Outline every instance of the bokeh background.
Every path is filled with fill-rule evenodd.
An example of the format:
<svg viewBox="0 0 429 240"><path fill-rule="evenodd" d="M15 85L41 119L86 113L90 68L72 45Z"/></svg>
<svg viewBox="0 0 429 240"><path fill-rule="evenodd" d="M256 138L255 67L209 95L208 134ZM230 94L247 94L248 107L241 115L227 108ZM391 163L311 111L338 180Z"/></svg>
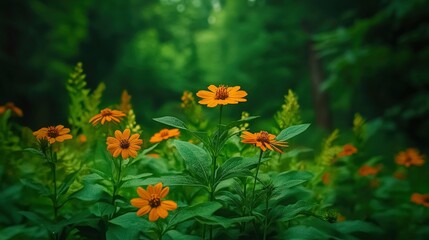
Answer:
<svg viewBox="0 0 429 240"><path fill-rule="evenodd" d="M131 96L138 122L150 132L159 131L151 118L174 114L179 110L180 98L184 90L195 91L206 88L210 84L239 85L249 93L248 102L232 108L228 114L233 118L238 118L242 110L263 117L257 122L260 129L274 124L272 117L279 109L289 88L298 95L304 122L312 122L313 134L328 132L336 128L345 130L351 128L354 114L359 113L366 119L374 134L370 147L379 153L385 152L392 155L404 147L416 147L427 153L429 126L429 2L424 0L324 0L283 1L279 0L122 0L97 1L91 0L59 1L55 0L2 0L0 4L0 106L11 100L24 110L24 116L15 121L34 130L47 125L67 124L68 98L65 83L76 62L82 62L89 86L94 89L101 81L106 84L102 106L108 106L119 102L122 91L126 89ZM307 134L309 141L314 138Z"/></svg>

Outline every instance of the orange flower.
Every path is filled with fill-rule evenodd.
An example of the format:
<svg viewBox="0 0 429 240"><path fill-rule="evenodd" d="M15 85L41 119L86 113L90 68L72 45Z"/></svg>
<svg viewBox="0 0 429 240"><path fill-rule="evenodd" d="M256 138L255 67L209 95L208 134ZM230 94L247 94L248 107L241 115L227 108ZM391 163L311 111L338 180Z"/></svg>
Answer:
<svg viewBox="0 0 429 240"><path fill-rule="evenodd" d="M257 147L258 147L264 151L268 149L273 151L274 150L280 153L283 153L280 149L275 146L282 147L286 147L288 146L286 142L279 141L275 140L276 136L265 131L262 131L258 133L251 133L247 131L244 131L241 136L242 140L241 142L249 144L253 144Z"/></svg>
<svg viewBox="0 0 429 240"><path fill-rule="evenodd" d="M244 90L240 90L240 86L228 87L221 85L218 87L211 85L207 88L211 91L201 90L195 94L199 97L203 99L197 102L203 105L207 105L207 107L215 107L218 105L237 104L240 102L244 102L248 101L244 98L247 94Z"/></svg>
<svg viewBox="0 0 429 240"><path fill-rule="evenodd" d="M131 97L126 90L123 90L121 97L121 103L120 108L124 113L128 113L132 108L132 106L130 102L131 101Z"/></svg>
<svg viewBox="0 0 429 240"><path fill-rule="evenodd" d="M422 166L425 163L424 156L420 155L418 150L414 148L409 148L397 154L395 160L398 165L403 165L407 167L409 167L412 165L418 166Z"/></svg>
<svg viewBox="0 0 429 240"><path fill-rule="evenodd" d="M177 204L173 201L169 200L160 200L165 197L166 197L169 191L169 187L162 188L162 183L157 183L154 188L152 185L148 185L147 191L140 187L137 188L137 192L140 198L134 198L130 200L131 205L135 207L140 208L136 213L137 216L142 216L149 213L149 221L156 221L160 218L158 217L165 218L168 216L168 211L174 210L177 208Z"/></svg>
<svg viewBox="0 0 429 240"><path fill-rule="evenodd" d="M399 170L395 172L394 172L393 176L395 176L393 177L399 180L403 180L407 178L405 177L407 177L405 172Z"/></svg>
<svg viewBox="0 0 429 240"><path fill-rule="evenodd" d="M85 143L87 140L87 139L86 135L82 134L81 133L78 137L79 142L81 143Z"/></svg>
<svg viewBox="0 0 429 240"><path fill-rule="evenodd" d="M63 125L59 125L55 126L51 126L42 128L32 133L38 140L45 138L49 141L50 145L57 141L58 142L62 142L65 140L72 139L72 135L68 134L70 132L70 128L66 128L65 129Z"/></svg>
<svg viewBox="0 0 429 240"><path fill-rule="evenodd" d="M4 114L7 110L11 110L14 115L21 117L23 116L23 114L22 110L14 105L15 104L11 102L7 102L4 106L0 106L0 115Z"/></svg>
<svg viewBox="0 0 429 240"><path fill-rule="evenodd" d="M125 129L122 134L119 130L115 130L115 137L108 137L107 140L107 149L115 158L119 156L121 154L122 158L125 159L129 157L130 156L135 158L137 155L137 151L140 149L143 142L140 138L139 140L140 135L138 134L134 134L130 136L130 129Z"/></svg>
<svg viewBox="0 0 429 240"><path fill-rule="evenodd" d="M329 185L331 182L331 174L329 172L325 172L322 177L322 183L325 185Z"/></svg>
<svg viewBox="0 0 429 240"><path fill-rule="evenodd" d="M362 176L377 175L378 173L381 169L381 165L374 167L367 165L363 165L358 171L359 175Z"/></svg>
<svg viewBox="0 0 429 240"><path fill-rule="evenodd" d="M429 207L429 193L425 194L413 193L410 200L414 203L425 206L425 207Z"/></svg>
<svg viewBox="0 0 429 240"><path fill-rule="evenodd" d="M155 143L160 142L167 139L174 137L178 137L180 134L180 133L179 129L162 129L162 130L157 133L156 133L151 137L149 141L152 143Z"/></svg>
<svg viewBox="0 0 429 240"><path fill-rule="evenodd" d="M153 158L160 158L160 155L156 153L150 153L145 156L147 156Z"/></svg>
<svg viewBox="0 0 429 240"><path fill-rule="evenodd" d="M126 116L122 111L116 110L111 110L110 108L106 108L102 110L101 110L99 114L97 114L88 121L94 125L94 126L101 122L102 126L105 122L106 121L110 122L113 121L119 123L122 117Z"/></svg>
<svg viewBox="0 0 429 240"><path fill-rule="evenodd" d="M337 218L337 222L342 222L346 220L346 217L342 215L339 213L338 212Z"/></svg>
<svg viewBox="0 0 429 240"><path fill-rule="evenodd" d="M352 155L356 153L357 152L357 148L355 147L351 144L345 144L343 147L343 148L342 152L338 153L338 157L343 157Z"/></svg>

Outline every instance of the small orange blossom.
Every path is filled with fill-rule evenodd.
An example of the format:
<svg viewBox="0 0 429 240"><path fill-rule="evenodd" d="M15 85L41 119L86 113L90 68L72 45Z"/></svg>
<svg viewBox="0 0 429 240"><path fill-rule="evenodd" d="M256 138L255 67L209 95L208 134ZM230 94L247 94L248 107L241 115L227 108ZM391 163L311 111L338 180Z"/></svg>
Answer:
<svg viewBox="0 0 429 240"><path fill-rule="evenodd" d="M284 153L277 147L286 147L288 146L286 142L280 141L275 140L276 136L265 131L262 131L258 133L251 133L247 131L244 131L241 136L242 140L241 142L249 144L253 144L257 147L258 147L264 151L268 149L273 151L274 150L280 153Z"/></svg>
<svg viewBox="0 0 429 240"><path fill-rule="evenodd" d="M52 144L56 142L62 142L65 140L72 139L72 135L69 134L70 130L69 128L66 128L62 125L56 125L58 126L54 126L44 127L32 133L39 140L44 138L48 140L50 144Z"/></svg>
<svg viewBox="0 0 429 240"><path fill-rule="evenodd" d="M180 134L180 133L179 129L162 129L162 130L157 133L156 133L151 137L149 141L152 143L155 143L160 142L167 139L174 137L178 137Z"/></svg>
<svg viewBox="0 0 429 240"><path fill-rule="evenodd" d="M150 184L146 190L140 187L137 188L137 192L140 198L133 198L130 202L132 206L139 208L139 209L136 213L137 216L142 216L149 213L149 221L156 221L160 218L158 217L165 218L168 216L168 211L174 210L177 208L177 204L171 200L162 200L169 192L169 187L163 188L162 183L157 183L154 187Z"/></svg>
<svg viewBox="0 0 429 240"><path fill-rule="evenodd" d="M229 87L222 85L218 87L211 85L207 88L211 91L201 90L195 94L199 97L203 99L198 102L203 105L207 105L207 107L215 107L218 105L237 104L240 102L244 102L248 101L244 98L248 94L244 90L240 90L240 86Z"/></svg>
<svg viewBox="0 0 429 240"><path fill-rule="evenodd" d="M111 110L110 108L106 108L102 110L101 110L99 114L97 114L88 121L94 125L94 126L100 123L101 123L103 126L106 121L109 122L113 121L117 123L119 123L120 122L122 117L126 116L122 111L116 110Z"/></svg>
<svg viewBox="0 0 429 240"><path fill-rule="evenodd" d="M134 134L130 136L130 129L125 129L122 134L122 132L118 130L115 131L115 137L108 137L107 140L107 148L110 153L116 158L117 157L121 154L122 158L125 159L129 157L130 156L135 158L137 155L137 151L140 149L143 142L140 138L139 140L140 135L138 134Z"/></svg>

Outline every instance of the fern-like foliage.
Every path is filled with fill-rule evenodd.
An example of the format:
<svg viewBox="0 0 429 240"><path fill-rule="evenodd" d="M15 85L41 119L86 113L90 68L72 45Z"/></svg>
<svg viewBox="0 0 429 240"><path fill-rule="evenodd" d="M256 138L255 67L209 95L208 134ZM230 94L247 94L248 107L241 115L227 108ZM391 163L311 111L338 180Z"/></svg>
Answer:
<svg viewBox="0 0 429 240"><path fill-rule="evenodd" d="M366 132L366 126L365 119L358 113L356 113L353 120L353 132L356 144L360 146L361 145L365 142L367 137Z"/></svg>
<svg viewBox="0 0 429 240"><path fill-rule="evenodd" d="M274 117L275 120L280 129L284 129L290 126L300 124L302 123L300 112L300 106L298 102L298 98L297 97L292 90L288 89L288 94L284 96L284 103L281 107L281 110L278 111Z"/></svg>
<svg viewBox="0 0 429 240"><path fill-rule="evenodd" d="M340 130L336 129L323 141L322 145L322 149L320 154L317 159L317 163L324 166L328 166L332 165L333 161L336 157L338 153L342 151L342 147L337 145L334 145L334 141L339 137L339 131Z"/></svg>
<svg viewBox="0 0 429 240"><path fill-rule="evenodd" d="M80 129L82 129L88 126L88 120L94 115L98 112L99 105L101 100L102 94L105 88L105 84L100 83L95 90L91 94L91 90L86 87L87 83L85 80L86 76L83 72L82 63L78 62L74 70L70 75L69 79L67 81L66 88L69 94L70 99L69 112L70 112L68 120L72 128L75 133Z"/></svg>

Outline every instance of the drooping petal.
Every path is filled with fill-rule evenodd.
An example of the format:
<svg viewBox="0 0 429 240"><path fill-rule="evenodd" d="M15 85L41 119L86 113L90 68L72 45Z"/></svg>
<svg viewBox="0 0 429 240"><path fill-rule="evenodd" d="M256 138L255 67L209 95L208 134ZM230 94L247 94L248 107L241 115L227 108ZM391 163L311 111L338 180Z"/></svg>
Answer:
<svg viewBox="0 0 429 240"><path fill-rule="evenodd" d="M157 210L157 208L152 208L149 214L149 220L153 222L158 220L159 216Z"/></svg>
<svg viewBox="0 0 429 240"><path fill-rule="evenodd" d="M152 208L148 205L141 207L136 213L137 216L142 216L148 213Z"/></svg>
<svg viewBox="0 0 429 240"><path fill-rule="evenodd" d="M169 215L168 214L167 210L161 207L161 206L157 208L156 209L158 214L161 218L165 218Z"/></svg>

